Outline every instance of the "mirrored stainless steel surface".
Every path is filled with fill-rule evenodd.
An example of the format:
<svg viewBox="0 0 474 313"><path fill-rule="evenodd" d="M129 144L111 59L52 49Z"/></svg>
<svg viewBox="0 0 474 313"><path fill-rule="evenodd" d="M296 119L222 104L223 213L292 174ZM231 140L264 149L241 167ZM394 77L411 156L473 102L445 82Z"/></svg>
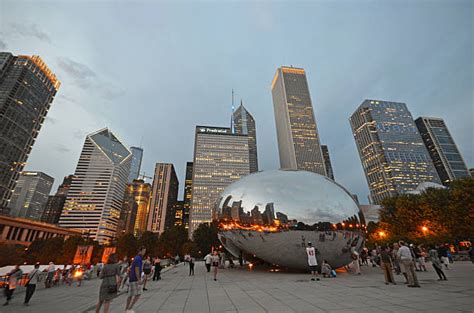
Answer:
<svg viewBox="0 0 474 313"><path fill-rule="evenodd" d="M221 193L214 217L220 221L220 231L219 236L224 246L237 257L241 253L261 259L266 262L292 268L307 269L306 248L309 241L316 247L318 263L325 259L335 268L348 264L351 260L351 249L360 250L365 239L365 220L359 208L350 195L343 187L326 177L314 173L303 171L274 170L255 173L244 177L229 186Z"/></svg>

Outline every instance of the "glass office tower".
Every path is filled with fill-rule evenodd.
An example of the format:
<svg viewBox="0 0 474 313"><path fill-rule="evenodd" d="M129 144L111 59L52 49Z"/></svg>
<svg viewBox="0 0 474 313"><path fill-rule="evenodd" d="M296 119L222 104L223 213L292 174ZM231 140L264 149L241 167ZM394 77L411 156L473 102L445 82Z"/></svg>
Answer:
<svg viewBox="0 0 474 313"><path fill-rule="evenodd" d="M322 175L327 176L326 170L320 144L320 140L305 71L304 69L289 67L282 67L277 70L272 83L272 93L276 126L280 163L281 169L299 169L314 172Z"/></svg>
<svg viewBox="0 0 474 313"><path fill-rule="evenodd" d="M194 231L201 223L210 223L213 218L214 209L220 193L231 183L238 180L241 177L249 174L249 156L248 135L233 134L230 128L226 128L205 126L197 126L196 129L194 154L192 186L192 197L189 227L189 234L191 238Z"/></svg>
<svg viewBox="0 0 474 313"><path fill-rule="evenodd" d="M334 180L334 174L331 161L329 152L328 147L327 145L321 145L322 155L323 153L324 162L326 170L327 176L328 177L333 180Z"/></svg>
<svg viewBox="0 0 474 313"><path fill-rule="evenodd" d="M234 133L239 134L248 135L249 145L249 155L250 173L258 172L258 160L257 149L256 130L256 126L255 121L253 117L246 109L241 102L240 106L236 110L233 115L234 125Z"/></svg>
<svg viewBox="0 0 474 313"><path fill-rule="evenodd" d="M55 95L59 88L60 82L39 56L16 56L6 52L0 52L0 213L8 213L8 203L17 180L26 163L28 157L38 135Z"/></svg>
<svg viewBox="0 0 474 313"><path fill-rule="evenodd" d="M440 180L414 121L405 103L377 100L365 100L352 115L349 119L356 144L369 187L371 203L379 205L384 198L415 190L420 183L427 182L440 183Z"/></svg>
<svg viewBox="0 0 474 313"><path fill-rule="evenodd" d="M42 172L25 171L21 173L10 201L10 215L12 216L25 218L40 221L46 206L51 189L54 182L54 178Z"/></svg>
<svg viewBox="0 0 474 313"><path fill-rule="evenodd" d="M440 178L443 184L447 185L450 182L456 179L470 177L470 175L466 165L443 119L431 117L419 117L415 122Z"/></svg>
<svg viewBox="0 0 474 313"><path fill-rule="evenodd" d="M134 180L139 178L141 165L143 156L143 149L139 147L131 147L130 150L132 153L132 157L130 171L129 177L128 179L128 183L133 183Z"/></svg>

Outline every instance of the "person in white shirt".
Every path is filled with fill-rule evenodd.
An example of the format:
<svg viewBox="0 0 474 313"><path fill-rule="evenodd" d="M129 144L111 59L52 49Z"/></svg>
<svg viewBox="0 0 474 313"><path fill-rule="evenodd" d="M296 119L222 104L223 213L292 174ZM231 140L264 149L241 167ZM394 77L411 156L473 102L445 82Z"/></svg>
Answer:
<svg viewBox="0 0 474 313"><path fill-rule="evenodd" d="M39 281L39 277L40 273L39 268L40 264L36 263L33 270L28 274L28 280L26 284L26 292L25 296L24 305L28 306L29 302L35 291L36 287L36 285Z"/></svg>
<svg viewBox="0 0 474 313"><path fill-rule="evenodd" d="M408 283L408 287L420 287L415 271L414 261L409 247L403 241L399 241L400 247L397 254L403 265L407 276Z"/></svg>
<svg viewBox="0 0 474 313"><path fill-rule="evenodd" d="M52 282L54 277L55 270L55 266L53 262L49 262L49 265L46 270L47 272L47 276L45 280L45 288L49 288L52 286Z"/></svg>
<svg viewBox="0 0 474 313"><path fill-rule="evenodd" d="M308 242L308 246L306 249L306 251L308 259L308 264L310 268L311 274L313 276L317 276L317 267L316 251L314 247L312 247L312 243L310 242ZM313 281L316 279L313 277L310 279ZM317 277L316 280L318 281L321 280Z"/></svg>
<svg viewBox="0 0 474 313"><path fill-rule="evenodd" d="M210 272L211 267L211 263L212 257L210 253L209 253L204 257L205 265L208 273L209 272Z"/></svg>

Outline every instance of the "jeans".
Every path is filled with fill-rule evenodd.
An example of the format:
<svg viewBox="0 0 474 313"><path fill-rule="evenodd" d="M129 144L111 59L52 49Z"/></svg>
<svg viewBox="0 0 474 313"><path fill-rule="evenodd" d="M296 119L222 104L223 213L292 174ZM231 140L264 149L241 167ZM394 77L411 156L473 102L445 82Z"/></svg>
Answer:
<svg viewBox="0 0 474 313"><path fill-rule="evenodd" d="M34 293L35 292L36 284L27 284L26 286L26 290L25 299L24 303L29 303L30 300Z"/></svg>
<svg viewBox="0 0 474 313"><path fill-rule="evenodd" d="M210 273L211 265L212 264L207 264L207 262L205 265L208 273L209 271Z"/></svg>
<svg viewBox="0 0 474 313"><path fill-rule="evenodd" d="M11 300L13 293L15 290L16 289L11 289L7 286L5 289L5 294L7 303Z"/></svg>
<svg viewBox="0 0 474 313"><path fill-rule="evenodd" d="M444 273L440 267L434 263L432 263L432 265L438 275L440 280L447 280L447 279Z"/></svg>

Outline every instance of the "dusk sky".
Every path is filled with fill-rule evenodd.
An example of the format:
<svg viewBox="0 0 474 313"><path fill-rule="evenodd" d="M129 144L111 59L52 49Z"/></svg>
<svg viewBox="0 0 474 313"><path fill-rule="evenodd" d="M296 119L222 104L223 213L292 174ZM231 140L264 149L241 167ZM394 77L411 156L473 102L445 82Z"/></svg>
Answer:
<svg viewBox="0 0 474 313"><path fill-rule="evenodd" d="M359 198L362 203L367 203L368 189L348 119L364 99L378 99L406 103L414 118L421 116L441 117L445 120L468 166L474 168L473 120L474 116L473 1L379 1L235 2L231 1L193 2L57 1L38 1L2 0L0 4L0 50L16 54L39 55L60 79L61 86L28 160L26 169L42 171L56 178L53 194L64 176L74 172L86 134L107 126L129 146L141 146L145 149L142 171L152 177L155 162L170 162L174 164L180 181L181 197L186 162L193 159L195 125L228 126L231 112L231 89L235 90L236 103L241 99L256 120L259 163L261 170L276 169L279 165L270 83L277 68L283 65L301 67L306 70L321 142L328 145L336 180Z"/></svg>

